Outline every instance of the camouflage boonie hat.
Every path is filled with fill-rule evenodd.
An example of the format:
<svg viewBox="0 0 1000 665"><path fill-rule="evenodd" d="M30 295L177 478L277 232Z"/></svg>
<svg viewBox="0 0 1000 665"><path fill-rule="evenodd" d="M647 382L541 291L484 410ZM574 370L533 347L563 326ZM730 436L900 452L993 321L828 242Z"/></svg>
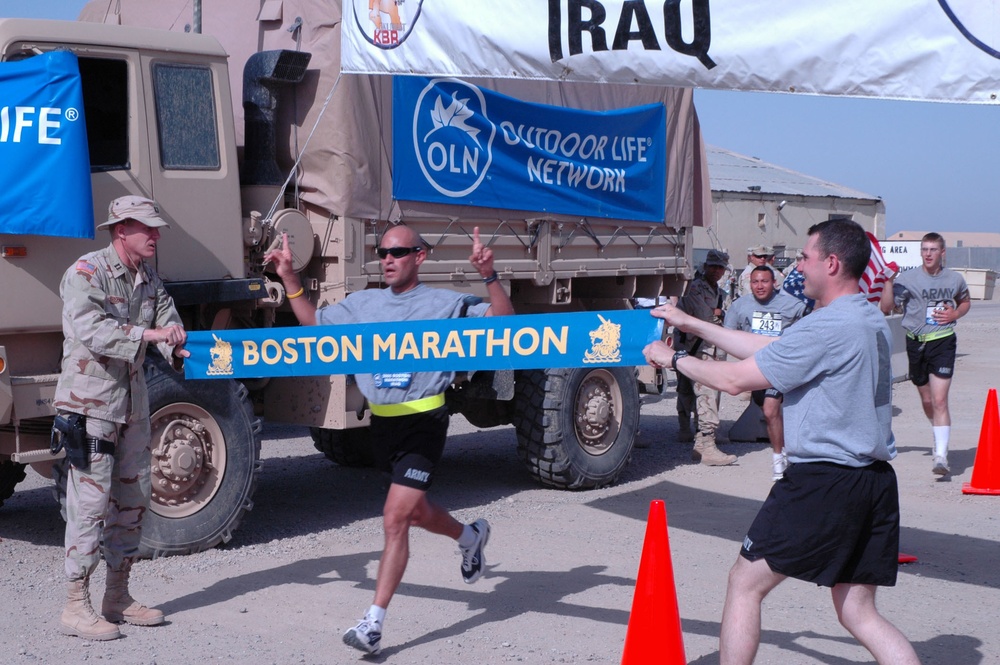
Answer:
<svg viewBox="0 0 1000 665"><path fill-rule="evenodd" d="M150 228L170 227L168 223L159 216L160 212L159 207L154 200L134 195L128 195L113 200L109 205L108 220L97 226L97 229L107 228L121 222L131 219L139 222Z"/></svg>
<svg viewBox="0 0 1000 665"><path fill-rule="evenodd" d="M707 254L703 265L706 267L711 266L717 266L727 268L729 263L729 255L724 251L714 249L710 249Z"/></svg>

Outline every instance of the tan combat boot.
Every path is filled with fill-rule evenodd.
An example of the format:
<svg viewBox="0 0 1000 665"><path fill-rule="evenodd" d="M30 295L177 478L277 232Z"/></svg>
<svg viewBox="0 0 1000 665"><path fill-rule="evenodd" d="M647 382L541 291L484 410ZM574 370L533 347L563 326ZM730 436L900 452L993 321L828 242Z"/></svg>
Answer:
<svg viewBox="0 0 1000 665"><path fill-rule="evenodd" d="M107 587L102 606L102 613L108 621L117 622L124 621L132 625L145 626L151 626L163 623L165 615L159 610L144 606L130 596L128 587L129 579L129 571L113 571L109 569L107 573Z"/></svg>
<svg viewBox="0 0 1000 665"><path fill-rule="evenodd" d="M695 443L692 453L692 459L699 461L706 466L723 466L732 464L737 460L737 456L733 455L727 454L718 449L714 441L707 440L703 440Z"/></svg>
<svg viewBox="0 0 1000 665"><path fill-rule="evenodd" d="M104 620L96 613L91 604L89 589L89 578L68 582L68 600L61 617L60 624L61 633L86 639L101 641L117 639L122 636L117 626Z"/></svg>

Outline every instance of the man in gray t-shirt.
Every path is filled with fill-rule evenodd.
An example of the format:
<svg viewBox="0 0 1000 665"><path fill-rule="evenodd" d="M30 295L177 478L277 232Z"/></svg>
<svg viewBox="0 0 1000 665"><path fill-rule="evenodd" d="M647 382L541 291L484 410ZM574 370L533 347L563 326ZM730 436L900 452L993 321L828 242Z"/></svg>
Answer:
<svg viewBox="0 0 1000 665"><path fill-rule="evenodd" d="M805 294L816 300L818 308L778 338L712 326L690 317L669 303L651 312L683 331L698 335L742 361L730 363L693 358L657 340L643 351L653 367L673 367L698 380L734 395L744 391L773 387L785 393L786 445L790 464L784 478L775 483L746 536L738 558L730 572L720 637L720 663L751 663L759 646L761 601L788 576L829 587L839 620L881 662L916 665L920 662L905 636L876 610L876 587L895 585L898 562L899 515L898 486L889 461L896 454L891 427L891 334L882 314L858 292L858 282L868 263L872 246L862 227L850 220L834 219L813 226L798 266L804 277Z"/></svg>
<svg viewBox="0 0 1000 665"><path fill-rule="evenodd" d="M749 281L749 294L736 300L727 311L724 322L726 328L745 331L769 337L780 337L786 329L805 315L805 304L800 300L776 288L775 273L768 264L753 267ZM772 450L772 479L776 481L782 477L788 464L787 456L784 451L784 433L782 409L782 394L774 388L752 391L752 399L762 409Z"/></svg>
<svg viewBox="0 0 1000 665"><path fill-rule="evenodd" d="M451 372L356 374L357 385L366 398L371 415L373 449L382 466L390 468L392 480L383 509L385 545L378 569L373 603L358 624L346 631L342 639L347 645L372 655L380 653L382 628L387 608L404 574L409 554L409 530L412 525L456 540L462 554L461 573L466 584L476 582L486 567L483 550L490 536L490 527L484 518L463 526L442 507L426 498L433 471L444 447L449 417L443 394L454 378ZM400 224L385 231L376 250L388 288L354 292L339 303L318 308L304 294L303 286L293 266L289 243L264 255L265 262L272 261L287 290L287 298L298 321L304 325L376 322L514 314L513 306L493 267L493 251L481 244L478 227L474 229L472 253L469 260L486 285L491 305L449 290L430 288L419 281L419 269L426 257L426 244L415 230Z"/></svg>
<svg viewBox="0 0 1000 665"><path fill-rule="evenodd" d="M895 308L903 308L902 326L906 331L910 379L917 387L925 414L931 423L934 437L933 473L943 476L950 472L947 458L950 435L950 413L948 399L957 349L955 322L967 313L971 305L969 291L963 276L943 266L946 251L943 237L937 233L928 233L921 240L922 267L904 272L888 282L882 293L880 308L887 315Z"/></svg>

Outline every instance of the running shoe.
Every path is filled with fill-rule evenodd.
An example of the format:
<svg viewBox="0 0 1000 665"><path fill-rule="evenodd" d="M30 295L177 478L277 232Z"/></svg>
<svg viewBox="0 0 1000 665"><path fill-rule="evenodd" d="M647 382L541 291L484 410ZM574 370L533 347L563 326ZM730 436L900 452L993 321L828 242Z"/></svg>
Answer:
<svg viewBox="0 0 1000 665"><path fill-rule="evenodd" d="M481 576L485 566L484 548L490 537L490 525L485 519L478 519L470 525L476 536L475 542L468 548L460 547L462 556L461 571L464 582L468 584L475 583Z"/></svg>
<svg viewBox="0 0 1000 665"><path fill-rule="evenodd" d="M934 458L934 465L932 471L935 475L943 476L950 473L950 469L946 457L936 455Z"/></svg>
<svg viewBox="0 0 1000 665"><path fill-rule="evenodd" d="M366 653L376 655L380 653L381 649L380 643L381 637L381 626L380 622L375 621L366 615L356 626L347 630L343 636L343 642L347 645Z"/></svg>

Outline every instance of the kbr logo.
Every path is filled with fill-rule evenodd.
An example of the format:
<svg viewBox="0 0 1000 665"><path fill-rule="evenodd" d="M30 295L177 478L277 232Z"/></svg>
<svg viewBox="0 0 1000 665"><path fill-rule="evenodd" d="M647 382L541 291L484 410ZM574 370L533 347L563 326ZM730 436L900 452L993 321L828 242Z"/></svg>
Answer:
<svg viewBox="0 0 1000 665"><path fill-rule="evenodd" d="M414 110L413 125L413 147L420 169L427 181L441 194L454 198L466 196L475 190L483 181L492 162L492 146L496 131L495 125L489 120L485 98L479 88L456 79L433 79L418 96Z"/></svg>
<svg viewBox="0 0 1000 665"><path fill-rule="evenodd" d="M987 3L980 0L938 0L940 5L946 14L960 32L973 44L988 54L996 58L1000 58L1000 44L997 37L1000 26L1000 18L997 14L993 3ZM994 43L988 43L987 39L991 39Z"/></svg>
<svg viewBox="0 0 1000 665"><path fill-rule="evenodd" d="M357 28L367 42L378 48L388 50L393 49L401 45L412 31L420 14L423 0L354 0L354 11Z"/></svg>

